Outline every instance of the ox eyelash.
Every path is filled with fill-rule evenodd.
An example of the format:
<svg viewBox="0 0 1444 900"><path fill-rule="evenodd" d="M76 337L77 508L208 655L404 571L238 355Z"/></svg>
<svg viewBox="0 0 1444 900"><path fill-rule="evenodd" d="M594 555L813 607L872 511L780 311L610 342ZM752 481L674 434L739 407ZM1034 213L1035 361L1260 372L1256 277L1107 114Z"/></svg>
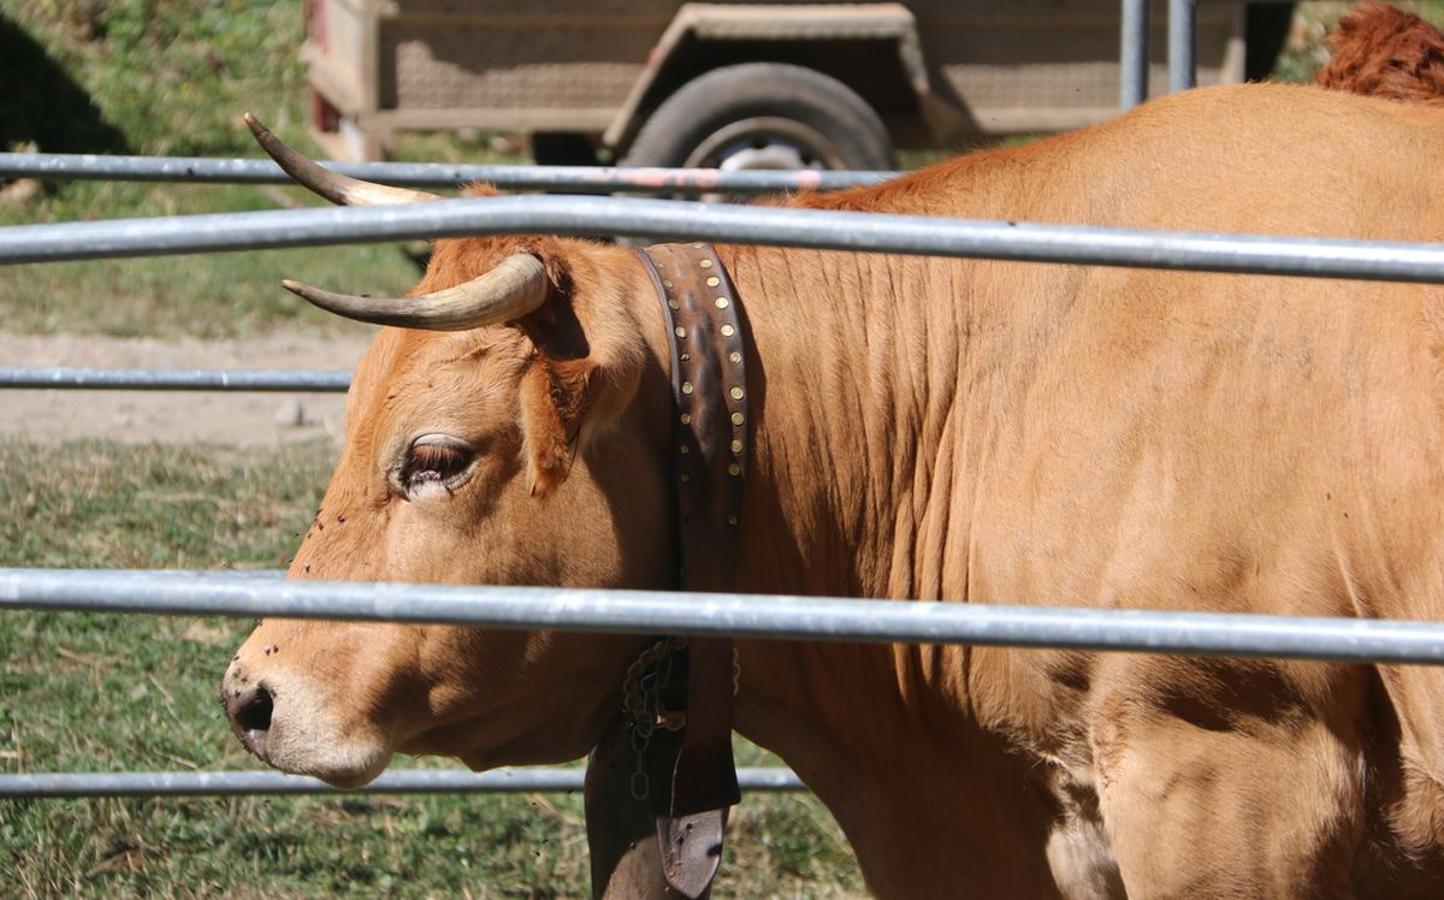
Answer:
<svg viewBox="0 0 1444 900"><path fill-rule="evenodd" d="M410 450L406 467L418 470L421 476L435 475L439 477L438 469L454 462L458 452L455 448L432 444L414 445Z"/></svg>
<svg viewBox="0 0 1444 900"><path fill-rule="evenodd" d="M476 450L467 443L449 435L430 433L415 438L408 446L403 457L392 468L392 485L409 498L420 490L432 485L444 488L449 496L469 474L477 456Z"/></svg>

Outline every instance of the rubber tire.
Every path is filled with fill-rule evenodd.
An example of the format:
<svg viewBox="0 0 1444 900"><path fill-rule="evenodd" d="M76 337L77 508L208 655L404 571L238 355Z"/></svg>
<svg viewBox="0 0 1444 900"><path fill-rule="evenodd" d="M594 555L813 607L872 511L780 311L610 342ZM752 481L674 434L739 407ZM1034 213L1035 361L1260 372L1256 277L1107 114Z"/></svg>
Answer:
<svg viewBox="0 0 1444 900"><path fill-rule="evenodd" d="M842 82L810 68L781 63L746 63L717 68L688 82L662 102L647 119L621 161L624 166L681 166L701 143L724 126L749 118L766 116L793 120L815 131L830 144L847 169L888 170L895 168L894 149L882 120L869 104Z"/></svg>

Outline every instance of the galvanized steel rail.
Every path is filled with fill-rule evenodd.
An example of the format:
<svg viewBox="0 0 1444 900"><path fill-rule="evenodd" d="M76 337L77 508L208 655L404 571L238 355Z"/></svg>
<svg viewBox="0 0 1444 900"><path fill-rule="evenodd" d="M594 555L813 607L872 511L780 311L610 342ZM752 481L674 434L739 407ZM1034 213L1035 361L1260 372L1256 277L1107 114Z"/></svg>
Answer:
<svg viewBox="0 0 1444 900"><path fill-rule="evenodd" d="M1196 85L1196 44L1197 0L1169 0L1168 13L1168 46L1169 90L1175 92L1190 89Z"/></svg>
<svg viewBox="0 0 1444 900"><path fill-rule="evenodd" d="M0 229L0 264L273 248L482 234L551 233L575 235L608 235L1056 263L1419 282L1444 282L1444 245L1416 243L1189 232L975 220L811 209L756 207L649 199L541 196L504 196L376 208L319 208L15 226Z"/></svg>
<svg viewBox="0 0 1444 900"><path fill-rule="evenodd" d="M203 579L212 579L226 581L257 579L282 579L286 574L285 569L217 569L203 570L137 569L122 568L102 570L113 575L133 576L140 575L155 578L164 578L171 577L190 580ZM61 568L38 568L33 571L41 571L49 574L70 572L91 573L98 571L93 569ZM31 571L33 569L16 569L12 571Z"/></svg>
<svg viewBox="0 0 1444 900"><path fill-rule="evenodd" d="M320 163L327 168L370 181L408 187L445 188L481 182L513 190L539 190L586 193L761 194L808 190L830 190L881 183L899 174L891 171L844 171L822 170L782 171L681 168L500 165L385 162L375 163ZM26 177L47 180L84 180L211 183L294 184L294 180L269 159L0 153L0 178Z"/></svg>
<svg viewBox="0 0 1444 900"><path fill-rule="evenodd" d="M378 583L192 578L174 572L161 576L100 570L0 569L0 609L21 609L342 619L640 634L728 635L740 638L1019 646L1177 654L1435 664L1444 664L1444 623L1117 609L910 602L715 593L672 593L626 590L456 586Z"/></svg>
<svg viewBox="0 0 1444 900"><path fill-rule="evenodd" d="M201 796L335 794L357 793L395 794L565 792L582 790L585 770L580 768L538 768L508 768L479 773L455 770L394 770L385 772L363 788L342 791L314 778L261 770L222 772L195 772L44 773L0 775L0 798L36 797L49 798L168 796ZM784 767L738 768L739 785L746 791L783 792L808 790L795 773Z"/></svg>
<svg viewBox="0 0 1444 900"><path fill-rule="evenodd" d="M249 370L102 368L0 366L0 389L132 390L155 391L332 392L344 392L349 388L351 373L338 370Z"/></svg>
<svg viewBox="0 0 1444 900"><path fill-rule="evenodd" d="M1122 0L1120 26L1120 107L1125 111L1141 104L1148 99L1150 0Z"/></svg>

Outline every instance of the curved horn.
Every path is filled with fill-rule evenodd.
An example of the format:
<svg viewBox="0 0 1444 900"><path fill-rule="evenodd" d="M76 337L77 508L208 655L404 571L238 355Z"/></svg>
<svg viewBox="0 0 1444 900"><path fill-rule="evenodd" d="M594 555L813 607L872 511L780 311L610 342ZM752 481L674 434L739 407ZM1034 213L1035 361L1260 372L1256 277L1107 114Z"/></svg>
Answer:
<svg viewBox="0 0 1444 900"><path fill-rule="evenodd" d="M349 177L330 170L291 149L262 124L251 113L245 113L243 118L257 140L268 155L298 183L322 197L338 205L363 206L396 205L430 201L442 199L440 195L377 184Z"/></svg>
<svg viewBox="0 0 1444 900"><path fill-rule="evenodd" d="M509 256L489 272L458 286L412 298L374 298L334 293L290 280L281 282L285 288L318 307L345 317L370 323L428 330L457 331L518 319L538 309L548 297L548 280L543 263L531 254L521 253Z"/></svg>

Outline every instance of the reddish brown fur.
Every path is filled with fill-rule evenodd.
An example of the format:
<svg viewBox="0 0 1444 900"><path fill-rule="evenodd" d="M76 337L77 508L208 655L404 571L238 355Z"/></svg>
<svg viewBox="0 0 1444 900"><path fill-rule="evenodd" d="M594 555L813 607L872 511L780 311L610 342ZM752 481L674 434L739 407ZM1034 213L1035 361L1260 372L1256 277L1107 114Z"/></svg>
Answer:
<svg viewBox="0 0 1444 900"><path fill-rule="evenodd" d="M614 406L630 393L632 385L615 383L605 370L604 359L589 351L582 314L571 305L571 273L567 264L567 241L548 235L445 238L436 243L426 275L411 293L416 296L456 285L481 275L511 254L529 253L544 261L553 289L549 302L518 326L530 339L541 365L528 372L522 383L529 477L534 495L546 495L570 470L589 412L594 420L604 420L617 411ZM488 183L468 185L464 195L481 198L498 195L498 191Z"/></svg>
<svg viewBox="0 0 1444 900"><path fill-rule="evenodd" d="M1333 56L1315 78L1320 87L1366 95L1426 104L1444 105L1444 32L1415 15L1381 3L1368 3L1352 11L1341 19L1327 41Z"/></svg>

